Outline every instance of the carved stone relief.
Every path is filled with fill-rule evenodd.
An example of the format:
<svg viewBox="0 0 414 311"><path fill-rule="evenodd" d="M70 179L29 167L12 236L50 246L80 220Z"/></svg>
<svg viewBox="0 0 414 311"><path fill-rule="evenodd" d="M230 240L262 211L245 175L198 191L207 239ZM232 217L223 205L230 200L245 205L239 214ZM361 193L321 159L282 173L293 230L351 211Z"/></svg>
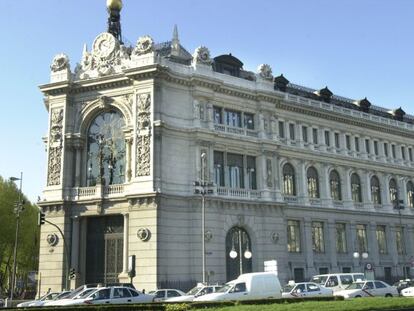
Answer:
<svg viewBox="0 0 414 311"><path fill-rule="evenodd" d="M151 162L150 158L151 130L151 96L149 92L144 94L139 94L137 99L136 122L137 133L136 142L136 170L135 174L137 177L150 175L150 168Z"/></svg>
<svg viewBox="0 0 414 311"><path fill-rule="evenodd" d="M271 159L267 159L266 162L266 170L267 174L266 175L266 179L267 187L271 188L272 186L273 188L272 176L273 178L272 166Z"/></svg>
<svg viewBox="0 0 414 311"><path fill-rule="evenodd" d="M61 168L62 147L63 115L63 109L59 108L60 109L53 109L51 112L51 121L49 137L49 144L48 167L48 186L58 185L60 184Z"/></svg>

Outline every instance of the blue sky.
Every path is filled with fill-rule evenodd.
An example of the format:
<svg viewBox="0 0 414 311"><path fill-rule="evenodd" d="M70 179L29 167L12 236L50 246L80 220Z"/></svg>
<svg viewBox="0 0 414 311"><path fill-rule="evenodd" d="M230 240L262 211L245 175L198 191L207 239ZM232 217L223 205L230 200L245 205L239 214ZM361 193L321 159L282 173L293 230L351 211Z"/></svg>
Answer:
<svg viewBox="0 0 414 311"><path fill-rule="evenodd" d="M269 63L275 75L284 74L291 82L318 89L327 85L335 94L356 99L367 97L373 104L389 108L402 107L407 113L414 114L413 74L414 70L414 0L288 0L257 0L253 1L215 0L204 1L186 0L160 0L156 1L124 0L122 15L123 36L134 45L139 36L149 34L158 42L170 40L174 24L178 25L181 43L192 53L196 47L203 45L209 48L213 56L230 52L244 62L244 69L255 71L260 63ZM6 178L24 173L23 191L33 200L40 196L46 180L46 156L42 139L47 133L47 114L38 85L49 82L49 66L54 55L63 52L69 56L73 68L80 59L84 42L90 47L95 37L106 29L106 17L105 0L19 0L1 0L2 14L0 21L1 44L0 53L0 87L1 95L0 129L2 136L0 159L0 175Z"/></svg>

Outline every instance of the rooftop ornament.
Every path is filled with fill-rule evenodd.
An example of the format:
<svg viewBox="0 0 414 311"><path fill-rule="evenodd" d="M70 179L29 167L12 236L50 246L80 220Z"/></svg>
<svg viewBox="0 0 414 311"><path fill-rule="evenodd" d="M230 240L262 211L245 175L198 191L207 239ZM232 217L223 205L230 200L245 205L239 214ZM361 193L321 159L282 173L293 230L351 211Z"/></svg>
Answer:
<svg viewBox="0 0 414 311"><path fill-rule="evenodd" d="M107 9L109 14L108 21L108 32L112 34L119 42L119 43L123 44L122 40L121 29L120 16L120 12L122 9L122 0L107 0Z"/></svg>
<svg viewBox="0 0 414 311"><path fill-rule="evenodd" d="M369 112L369 109L371 105L370 101L365 97L364 99L357 101L357 105L359 106L361 110L365 112Z"/></svg>
<svg viewBox="0 0 414 311"><path fill-rule="evenodd" d="M406 114L404 110L403 111L401 107L399 107L399 108L392 111L391 114L395 117L393 118L399 121L403 121L404 115Z"/></svg>
<svg viewBox="0 0 414 311"><path fill-rule="evenodd" d="M274 88L275 90L279 90L285 92L286 90L287 85L289 84L289 80L284 77L282 73L280 76L274 78Z"/></svg>
<svg viewBox="0 0 414 311"><path fill-rule="evenodd" d="M328 88L327 85L326 87L316 92L317 95L322 98L323 101L329 103L331 98L333 94Z"/></svg>

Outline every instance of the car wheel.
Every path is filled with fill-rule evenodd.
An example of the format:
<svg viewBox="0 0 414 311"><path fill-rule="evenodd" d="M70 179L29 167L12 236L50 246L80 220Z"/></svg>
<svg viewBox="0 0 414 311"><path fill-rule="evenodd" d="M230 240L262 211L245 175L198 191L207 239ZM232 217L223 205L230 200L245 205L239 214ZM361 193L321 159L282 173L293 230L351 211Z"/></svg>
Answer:
<svg viewBox="0 0 414 311"><path fill-rule="evenodd" d="M358 295L356 296L354 297L356 298L361 298L363 296Z"/></svg>
<svg viewBox="0 0 414 311"><path fill-rule="evenodd" d="M393 297L393 295L389 293L384 296L386 297Z"/></svg>

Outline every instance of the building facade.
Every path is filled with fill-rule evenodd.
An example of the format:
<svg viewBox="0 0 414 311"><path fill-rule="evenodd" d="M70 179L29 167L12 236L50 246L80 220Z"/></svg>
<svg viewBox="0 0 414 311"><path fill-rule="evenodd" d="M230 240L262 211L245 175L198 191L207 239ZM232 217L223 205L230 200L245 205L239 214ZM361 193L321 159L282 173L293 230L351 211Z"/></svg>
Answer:
<svg viewBox="0 0 414 311"><path fill-rule="evenodd" d="M63 231L64 239L50 223L42 225L40 257L41 290L71 288L86 283L128 281L128 256L136 255L136 275L132 280L137 288L153 289L164 286L186 288L202 279L202 202L205 202L205 277L208 282L225 282L244 272L264 271L264 261L276 260L278 273L283 283L291 279L299 281L320 273L362 271L368 266L376 276L389 281L409 275L414 257L414 159L414 118L405 114L401 108L392 111L372 105L367 99L353 100L335 95L327 88L315 90L290 83L284 76L273 77L270 65L261 65L256 73L244 70L242 62L231 54L211 57L207 47L199 47L191 55L180 43L176 28L170 42L157 44L148 36L140 37L134 47L123 45L119 28L111 26L108 31L97 36L90 52L85 46L80 63L72 71L67 55L59 54L52 61L50 83L40 86L49 115L49 131L45 141L47 148L47 182L40 205L48 220Z"/></svg>

